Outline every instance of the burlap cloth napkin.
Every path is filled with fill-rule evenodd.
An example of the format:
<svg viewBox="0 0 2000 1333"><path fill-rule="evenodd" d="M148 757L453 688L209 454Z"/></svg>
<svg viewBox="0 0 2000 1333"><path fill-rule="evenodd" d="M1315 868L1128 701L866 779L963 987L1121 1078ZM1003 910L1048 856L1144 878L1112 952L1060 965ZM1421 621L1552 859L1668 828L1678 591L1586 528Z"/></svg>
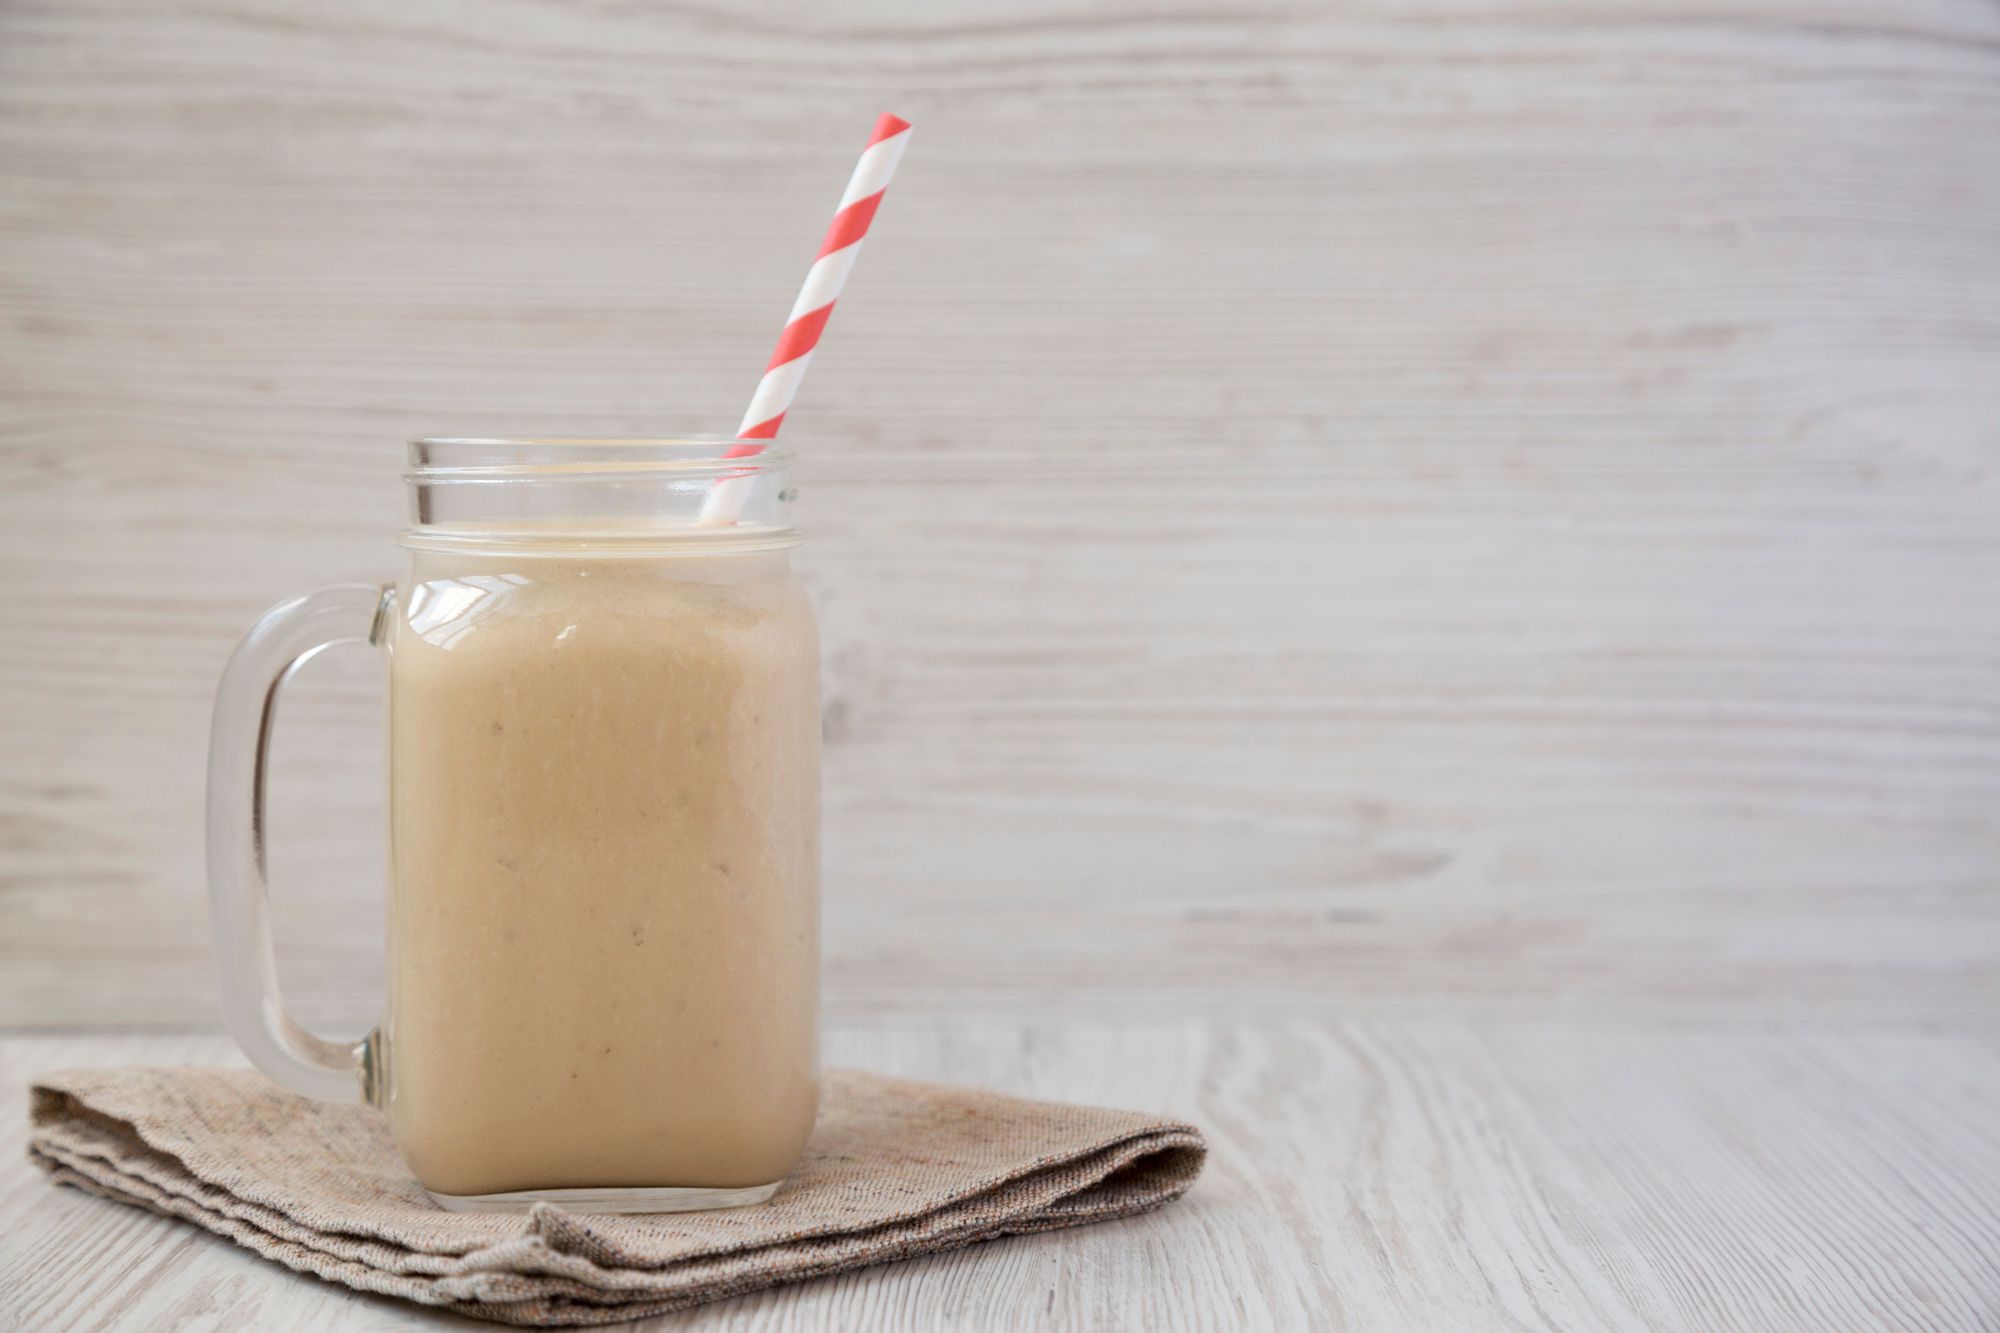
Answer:
<svg viewBox="0 0 2000 1333"><path fill-rule="evenodd" d="M826 1078L820 1121L805 1157L778 1195L765 1204L735 1210L642 1216L579 1216L543 1203L526 1215L465 1215L442 1211L406 1174L377 1112L296 1099L249 1070L186 1069L66 1070L41 1079L31 1090L30 1157L60 1183L191 1221L288 1267L350 1286L491 1320L524 1325L596 1324L646 1316L778 1284L946 1250L1010 1234L1062 1228L1140 1213L1181 1195L1199 1172L1206 1150L1200 1134L1188 1125L1135 1113L1022 1100L992 1093L835 1070Z"/></svg>

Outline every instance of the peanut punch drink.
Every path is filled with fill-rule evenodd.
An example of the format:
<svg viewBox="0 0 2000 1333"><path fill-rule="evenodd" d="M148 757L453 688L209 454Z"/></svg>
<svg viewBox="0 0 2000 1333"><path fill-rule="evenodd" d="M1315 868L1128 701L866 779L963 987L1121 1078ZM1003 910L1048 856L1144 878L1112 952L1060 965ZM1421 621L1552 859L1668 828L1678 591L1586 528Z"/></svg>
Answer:
<svg viewBox="0 0 2000 1333"><path fill-rule="evenodd" d="M736 1207L769 1198L803 1151L817 1100L818 784L817 651L812 617L789 568L790 455L775 438L912 130L885 114L870 135L736 435L721 440L427 437L410 442L411 572L395 587L337 584L276 604L251 626L224 669L211 726L207 832L211 911L226 1024L252 1064L293 1093L331 1103L362 1101L387 1109L394 1140L421 1183L448 1209L514 1212L548 1200L603 1213ZM331 1042L305 1029L282 1005L271 938L265 837L266 757L280 689L295 668L328 646L361 642L390 651L390 998L384 1024L356 1043Z"/></svg>
<svg viewBox="0 0 2000 1333"><path fill-rule="evenodd" d="M814 1121L817 1087L819 729L816 637L811 611L782 550L592 554L553 539L484 552L418 550L400 592L390 650L392 891L385 1093L395 1140L422 1185L446 1197L593 1187L751 1187L777 1183L799 1156Z"/></svg>

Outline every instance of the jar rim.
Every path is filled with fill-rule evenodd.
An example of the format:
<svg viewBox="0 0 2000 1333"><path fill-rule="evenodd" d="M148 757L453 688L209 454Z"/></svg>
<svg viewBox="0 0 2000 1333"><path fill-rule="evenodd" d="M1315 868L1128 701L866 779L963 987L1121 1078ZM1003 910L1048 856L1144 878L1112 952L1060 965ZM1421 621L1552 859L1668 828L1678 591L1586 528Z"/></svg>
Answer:
<svg viewBox="0 0 2000 1333"><path fill-rule="evenodd" d="M637 446L682 446L707 449L738 444L750 444L773 451L783 448L775 439L759 439L704 433L667 436L524 436L424 435L411 437L410 444L503 446L608 447Z"/></svg>
<svg viewBox="0 0 2000 1333"><path fill-rule="evenodd" d="M418 436L409 440L407 481L488 478L568 471L625 470L674 473L691 479L782 470L794 460L793 451L775 441L716 435L691 435L668 437L561 437ZM732 455L742 445L755 450Z"/></svg>
<svg viewBox="0 0 2000 1333"><path fill-rule="evenodd" d="M562 532L566 541L652 546L667 543L715 546L793 544L791 452L774 441L718 436L635 438L423 436L408 441L409 528L404 542L541 543ZM734 493L725 517L716 517L709 503L725 487Z"/></svg>

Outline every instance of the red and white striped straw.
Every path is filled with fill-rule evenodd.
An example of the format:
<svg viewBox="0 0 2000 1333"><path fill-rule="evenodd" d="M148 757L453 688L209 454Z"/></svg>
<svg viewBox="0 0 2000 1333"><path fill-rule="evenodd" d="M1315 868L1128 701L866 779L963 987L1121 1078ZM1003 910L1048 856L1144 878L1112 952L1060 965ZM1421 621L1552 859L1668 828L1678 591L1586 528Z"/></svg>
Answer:
<svg viewBox="0 0 2000 1333"><path fill-rule="evenodd" d="M736 434L739 442L776 438L883 196L911 136L911 124L891 114L881 115L859 160L766 369ZM701 521L710 524L733 523L747 497L748 478L736 477L719 482L704 502ZM762 445L738 442L723 456L742 457L760 453Z"/></svg>

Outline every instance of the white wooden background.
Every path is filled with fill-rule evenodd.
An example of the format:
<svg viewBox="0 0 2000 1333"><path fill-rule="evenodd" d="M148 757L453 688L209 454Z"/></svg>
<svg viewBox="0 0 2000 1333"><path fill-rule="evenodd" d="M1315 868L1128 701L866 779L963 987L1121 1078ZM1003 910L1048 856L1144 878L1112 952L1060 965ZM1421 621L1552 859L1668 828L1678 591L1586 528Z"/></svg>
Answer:
<svg viewBox="0 0 2000 1333"><path fill-rule="evenodd" d="M867 0L732 7L544 1L8 0L0 4L0 1027L209 1029L215 1022L198 817L208 696L232 640L265 604L317 583L394 574L401 442L413 433L660 433L732 426L859 142L881 109L912 118L919 134L789 428L806 457L802 556L827 639L827 988L837 1022L1001 1014L1004 1022L1520 1022L1591 1044L1677 1032L1840 1041L1882 1081L1965 1072L1992 1109L2000 942L2000 7L1987 0L1457 0L1415 5ZM381 980L378 684L361 655L316 663L280 727L275 856L287 987L308 1017L354 1032L373 1019ZM1930 1276L1945 1321L2000 1310L1989 1261ZM1981 1160L1955 1110L1936 1108L1950 1176ZM1639 1223L1618 1243L1708 1267Z"/></svg>

